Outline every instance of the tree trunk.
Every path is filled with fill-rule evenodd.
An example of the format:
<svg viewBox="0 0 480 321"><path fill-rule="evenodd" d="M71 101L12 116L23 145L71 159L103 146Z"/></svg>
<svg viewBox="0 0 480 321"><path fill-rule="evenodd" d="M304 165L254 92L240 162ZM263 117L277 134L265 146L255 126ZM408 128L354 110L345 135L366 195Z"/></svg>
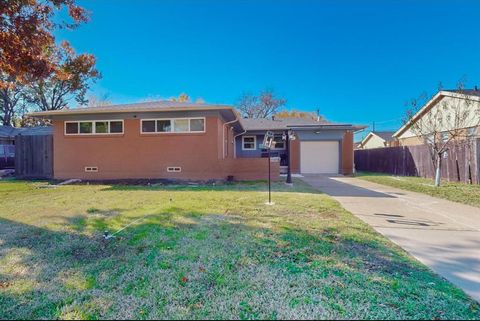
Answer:
<svg viewBox="0 0 480 321"><path fill-rule="evenodd" d="M441 183L441 171L442 157L442 153L438 153L440 154L437 154L436 168L435 177L435 187L439 187Z"/></svg>

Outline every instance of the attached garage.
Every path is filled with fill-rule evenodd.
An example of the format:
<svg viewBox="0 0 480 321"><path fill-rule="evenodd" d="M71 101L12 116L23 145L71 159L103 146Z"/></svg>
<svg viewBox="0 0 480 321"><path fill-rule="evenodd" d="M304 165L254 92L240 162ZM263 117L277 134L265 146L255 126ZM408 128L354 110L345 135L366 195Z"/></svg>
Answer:
<svg viewBox="0 0 480 321"><path fill-rule="evenodd" d="M338 174L340 166L340 147L338 141L300 141L300 171L304 174Z"/></svg>

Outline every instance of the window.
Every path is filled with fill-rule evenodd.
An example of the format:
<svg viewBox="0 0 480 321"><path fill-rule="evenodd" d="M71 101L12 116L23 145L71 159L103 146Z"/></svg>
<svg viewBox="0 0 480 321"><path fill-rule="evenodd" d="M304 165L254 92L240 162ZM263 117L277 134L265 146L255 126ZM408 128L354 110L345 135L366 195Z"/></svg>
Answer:
<svg viewBox="0 0 480 321"><path fill-rule="evenodd" d="M96 122L95 125L95 133L108 133L108 122Z"/></svg>
<svg viewBox="0 0 480 321"><path fill-rule="evenodd" d="M114 133L116 134L121 133L119 134L123 133L123 121L110 121L110 133Z"/></svg>
<svg viewBox="0 0 480 321"><path fill-rule="evenodd" d="M160 132L171 132L171 128L172 128L171 124L171 120L158 120L157 123L157 131Z"/></svg>
<svg viewBox="0 0 480 321"><path fill-rule="evenodd" d="M190 131L195 132L201 132L205 131L205 120L203 119L190 119Z"/></svg>
<svg viewBox="0 0 480 321"><path fill-rule="evenodd" d="M83 134L91 134L93 133L93 129L92 122L81 122L79 123L80 133Z"/></svg>
<svg viewBox="0 0 480 321"><path fill-rule="evenodd" d="M78 128L79 124L76 122L74 123L66 123L66 134L78 134Z"/></svg>
<svg viewBox="0 0 480 321"><path fill-rule="evenodd" d="M6 145L5 147L6 151L4 152L6 152L6 156L9 157L15 157L15 146L13 145Z"/></svg>
<svg viewBox="0 0 480 321"><path fill-rule="evenodd" d="M99 134L97 135L108 134L123 134L123 120L117 121L77 121L75 122L71 121L65 122L65 135L92 135Z"/></svg>
<svg viewBox="0 0 480 321"><path fill-rule="evenodd" d="M171 119L151 119L141 120L141 133L186 133L205 132L205 118L173 118Z"/></svg>
<svg viewBox="0 0 480 321"><path fill-rule="evenodd" d="M283 139L283 135L275 135L274 138L274 144L272 149L285 149L285 141Z"/></svg>
<svg viewBox="0 0 480 321"><path fill-rule="evenodd" d="M149 121L142 121L142 132L148 133L157 131L156 130L155 125L155 121L153 120Z"/></svg>
<svg viewBox="0 0 480 321"><path fill-rule="evenodd" d="M175 119L174 122L174 131L177 132L188 132L189 130L189 120L187 119Z"/></svg>
<svg viewBox="0 0 480 321"><path fill-rule="evenodd" d="M256 150L256 136L243 136L242 139L242 150Z"/></svg>

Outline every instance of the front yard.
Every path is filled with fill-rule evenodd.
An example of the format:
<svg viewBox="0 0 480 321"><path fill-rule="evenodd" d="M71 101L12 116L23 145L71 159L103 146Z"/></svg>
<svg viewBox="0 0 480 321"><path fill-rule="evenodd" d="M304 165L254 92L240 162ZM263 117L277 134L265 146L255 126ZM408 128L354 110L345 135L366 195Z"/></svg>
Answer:
<svg viewBox="0 0 480 321"><path fill-rule="evenodd" d="M437 276L342 208L332 199L299 182L292 189L281 184L275 184L274 206L264 205L266 198L264 183L240 184L208 187L75 185L51 189L40 189L41 182L1 181L0 189L0 319L76 318L191 319L195 318L252 319L348 318L363 319L480 319L479 306L458 289ZM105 229L112 232L131 222L136 222L109 241L102 238Z"/></svg>
<svg viewBox="0 0 480 321"><path fill-rule="evenodd" d="M468 184L449 182L443 179L440 187L435 187L433 180L419 177L402 177L379 173L365 173L359 172L356 177L372 182L415 192L422 193L432 196L477 207L480 207L480 185L470 185Z"/></svg>

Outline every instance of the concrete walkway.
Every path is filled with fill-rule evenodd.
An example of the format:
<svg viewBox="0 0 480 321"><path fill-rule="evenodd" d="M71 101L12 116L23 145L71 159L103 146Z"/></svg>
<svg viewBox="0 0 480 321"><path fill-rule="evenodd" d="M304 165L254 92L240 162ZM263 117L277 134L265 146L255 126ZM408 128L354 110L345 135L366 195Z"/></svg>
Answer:
<svg viewBox="0 0 480 321"><path fill-rule="evenodd" d="M373 227L379 232L403 248L419 260L447 279L461 288L475 299L480 302L480 209L421 194L372 183L355 178L343 177L334 177L318 175L306 175L302 180L331 196L341 203L343 207Z"/></svg>

